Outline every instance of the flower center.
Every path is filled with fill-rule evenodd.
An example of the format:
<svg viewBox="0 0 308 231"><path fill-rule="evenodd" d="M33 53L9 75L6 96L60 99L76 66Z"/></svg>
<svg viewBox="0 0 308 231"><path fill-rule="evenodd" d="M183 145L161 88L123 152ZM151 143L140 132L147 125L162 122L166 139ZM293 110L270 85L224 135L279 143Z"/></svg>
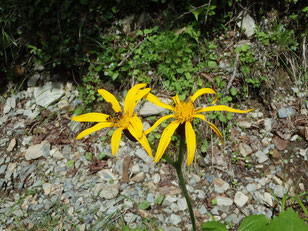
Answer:
<svg viewBox="0 0 308 231"><path fill-rule="evenodd" d="M129 127L130 120L131 116L130 118L128 115L123 114L120 119L119 121L118 119L118 126L124 129L127 129L128 125Z"/></svg>
<svg viewBox="0 0 308 231"><path fill-rule="evenodd" d="M187 102L183 102L181 101L180 103L176 104L174 108L176 119L181 123L187 122L188 121L192 121L195 114L196 109L191 101Z"/></svg>

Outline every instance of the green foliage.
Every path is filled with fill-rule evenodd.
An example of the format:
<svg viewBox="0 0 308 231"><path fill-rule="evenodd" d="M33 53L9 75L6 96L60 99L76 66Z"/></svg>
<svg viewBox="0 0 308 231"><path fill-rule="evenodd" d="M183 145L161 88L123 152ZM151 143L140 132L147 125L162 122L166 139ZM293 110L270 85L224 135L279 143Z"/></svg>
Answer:
<svg viewBox="0 0 308 231"><path fill-rule="evenodd" d="M67 166L70 168L74 166L74 160L73 159L67 162Z"/></svg>
<svg viewBox="0 0 308 231"><path fill-rule="evenodd" d="M297 213L291 208L286 211L282 212L271 221L268 220L265 215L251 215L245 218L241 223L237 231L261 231L265 230L270 231L296 231L300 230L303 231L307 231L308 227L305 223L303 219L300 219ZM211 221L203 223L202 227L202 231L227 231L227 228L221 222L217 221Z"/></svg>
<svg viewBox="0 0 308 231"><path fill-rule="evenodd" d="M144 201L140 203L138 207L139 208L145 210L149 209L151 205L150 204L148 201Z"/></svg>
<svg viewBox="0 0 308 231"><path fill-rule="evenodd" d="M164 199L164 196L163 195L159 195L159 196L155 198L155 202L157 205L161 205Z"/></svg>

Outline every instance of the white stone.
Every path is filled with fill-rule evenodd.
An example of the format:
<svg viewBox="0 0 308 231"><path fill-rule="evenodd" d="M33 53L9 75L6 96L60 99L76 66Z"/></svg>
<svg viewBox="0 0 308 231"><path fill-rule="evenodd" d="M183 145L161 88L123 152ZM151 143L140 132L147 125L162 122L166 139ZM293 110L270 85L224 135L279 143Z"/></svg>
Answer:
<svg viewBox="0 0 308 231"><path fill-rule="evenodd" d="M253 183L249 183L246 187L247 191L249 192L253 192L257 190L258 188L258 186L257 185Z"/></svg>
<svg viewBox="0 0 308 231"><path fill-rule="evenodd" d="M28 87L35 87L36 84L40 77L40 74L38 73L34 73L34 75L29 79L27 83Z"/></svg>
<svg viewBox="0 0 308 231"><path fill-rule="evenodd" d="M269 131L267 132L271 131L272 125L272 119L270 118L268 118L264 120L264 124L266 131Z"/></svg>
<svg viewBox="0 0 308 231"><path fill-rule="evenodd" d="M161 178L160 179L160 175L156 173L156 175L155 173L153 177L153 181L156 185L157 184L159 183Z"/></svg>
<svg viewBox="0 0 308 231"><path fill-rule="evenodd" d="M234 202L237 206L241 208L242 207L247 203L248 199L248 197L243 193L239 191L239 192L236 193L234 198Z"/></svg>
<svg viewBox="0 0 308 231"><path fill-rule="evenodd" d="M248 38L249 37L252 36L255 32L255 30L256 26L254 21L252 17L250 16L249 15L247 11L241 11L240 13L241 21L237 22L237 26L244 29L244 32Z"/></svg>
<svg viewBox="0 0 308 231"><path fill-rule="evenodd" d="M137 164L136 164L132 166L131 172L134 174L141 172L140 171L140 166Z"/></svg>
<svg viewBox="0 0 308 231"><path fill-rule="evenodd" d="M58 150L53 150L52 149L51 153L52 157L58 160L60 160L64 158L64 155ZM52 150L53 151L55 152L52 153Z"/></svg>
<svg viewBox="0 0 308 231"><path fill-rule="evenodd" d="M137 216L135 214L131 213L126 213L124 216L124 221L129 224L132 223L134 223L135 219L136 221Z"/></svg>
<svg viewBox="0 0 308 231"><path fill-rule="evenodd" d="M239 127L248 128L252 127L251 126L251 122L250 121L242 120L243 121L239 121L238 124Z"/></svg>
<svg viewBox="0 0 308 231"><path fill-rule="evenodd" d="M16 107L16 101L15 97L9 97L7 100L5 105L3 109L3 114L7 114L10 110Z"/></svg>
<svg viewBox="0 0 308 231"><path fill-rule="evenodd" d="M48 156L50 151L50 144L46 141L44 141L39 144L34 145L29 147L26 152L25 157L25 159L29 161L30 160L36 159L42 156Z"/></svg>
<svg viewBox="0 0 308 231"><path fill-rule="evenodd" d="M273 206L272 195L270 194L271 193L265 192L263 196L263 201L266 202L271 208Z"/></svg>
<svg viewBox="0 0 308 231"><path fill-rule="evenodd" d="M227 197L222 196L218 196L216 197L217 205L220 206L231 206L233 204L233 200Z"/></svg>
<svg viewBox="0 0 308 231"><path fill-rule="evenodd" d="M40 87L36 87L34 90L34 96L36 103L37 104L43 107L47 107L52 103L62 97L63 93L64 95L63 85L60 83L46 82L44 86Z"/></svg>

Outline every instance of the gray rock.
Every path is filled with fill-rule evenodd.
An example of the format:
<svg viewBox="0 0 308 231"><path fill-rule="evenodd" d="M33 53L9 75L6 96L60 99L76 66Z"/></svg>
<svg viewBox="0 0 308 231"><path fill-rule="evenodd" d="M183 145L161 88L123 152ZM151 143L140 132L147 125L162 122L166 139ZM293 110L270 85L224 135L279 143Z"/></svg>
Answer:
<svg viewBox="0 0 308 231"><path fill-rule="evenodd" d="M192 178L190 179L189 184L194 187L197 183L199 183L201 179L198 175L194 174L192 174Z"/></svg>
<svg viewBox="0 0 308 231"><path fill-rule="evenodd" d="M220 178L216 178L214 181L214 184L215 192L220 193L222 193L228 190L229 188L229 184L221 179Z"/></svg>
<svg viewBox="0 0 308 231"><path fill-rule="evenodd" d="M40 113L38 109L36 109L33 111L29 109L25 109L27 110L24 110L23 114L28 117L28 118L32 120L36 118L39 114Z"/></svg>
<svg viewBox="0 0 308 231"><path fill-rule="evenodd" d="M45 194L45 195L49 195L55 187L54 188L53 184L49 183L44 183L42 186L43 190Z"/></svg>
<svg viewBox="0 0 308 231"><path fill-rule="evenodd" d="M295 112L293 108L291 107L287 107L289 108L282 108L278 110L278 114L279 118L288 118L286 117L290 116L294 115Z"/></svg>
<svg viewBox="0 0 308 231"><path fill-rule="evenodd" d="M247 203L248 199L248 197L243 193L239 191L239 192L236 193L234 198L234 202L237 206L241 208L242 207Z"/></svg>
<svg viewBox="0 0 308 231"><path fill-rule="evenodd" d="M47 107L55 101L61 98L64 93L63 86L61 83L46 82L44 86L40 87L36 87L34 90L34 96L36 103L37 104L43 107Z"/></svg>
<svg viewBox="0 0 308 231"><path fill-rule="evenodd" d="M8 117L8 115L3 115L0 119L0 125L1 125L7 121ZM4 113L3 112L3 114L4 114Z"/></svg>
<svg viewBox="0 0 308 231"><path fill-rule="evenodd" d="M248 192L253 192L257 190L258 189L257 185L253 183L249 183L246 187L246 188Z"/></svg>
<svg viewBox="0 0 308 231"><path fill-rule="evenodd" d="M102 197L106 199L112 199L116 197L118 195L119 191L115 185L103 185L100 193L100 197Z"/></svg>
<svg viewBox="0 0 308 231"><path fill-rule="evenodd" d="M267 203L268 205L272 207L273 206L272 195L270 193L266 192L265 192L263 196L263 201Z"/></svg>
<svg viewBox="0 0 308 231"><path fill-rule="evenodd" d="M158 115L168 110L168 109L163 108L156 105L148 101L144 103L144 104L141 108L139 112L140 115L143 116L147 116ZM168 103L172 100L164 98L160 98L160 99L163 103L170 104Z"/></svg>
<svg viewBox="0 0 308 231"><path fill-rule="evenodd" d="M0 168L0 174L2 174L6 171L7 167L7 165L2 165Z"/></svg>
<svg viewBox="0 0 308 231"><path fill-rule="evenodd" d="M244 128L250 128L252 126L251 122L246 120L243 120L238 122L238 126Z"/></svg>
<svg viewBox="0 0 308 231"><path fill-rule="evenodd" d="M3 114L7 114L10 110L16 108L16 98L14 97L9 97L6 101L6 103L3 109Z"/></svg>
<svg viewBox="0 0 308 231"><path fill-rule="evenodd" d="M181 211L183 211L187 209L187 203L185 199L186 198L179 198L177 202L178 209Z"/></svg>
<svg viewBox="0 0 308 231"><path fill-rule="evenodd" d="M25 155L25 159L29 161L30 160L36 159L43 156L49 156L50 150L50 146L49 142L45 141L44 141L39 144L35 145L34 145L28 148Z"/></svg>
<svg viewBox="0 0 308 231"><path fill-rule="evenodd" d="M105 169L102 170L97 173L100 178L104 181L107 181L114 180L117 178L109 171L111 170Z"/></svg>
<svg viewBox="0 0 308 231"><path fill-rule="evenodd" d="M156 175L155 173L153 177L153 181L156 185L157 184L159 183L161 178L160 179L160 175L156 173Z"/></svg>
<svg viewBox="0 0 308 231"><path fill-rule="evenodd" d="M249 16L248 12L243 10L243 11L240 12L240 20L241 21L237 22L237 26L243 29L246 36L248 37L252 36L255 32L256 25L252 17L250 16Z"/></svg>
<svg viewBox="0 0 308 231"><path fill-rule="evenodd" d="M34 71L43 71L45 69L44 66L38 63L35 63L34 66Z"/></svg>
<svg viewBox="0 0 308 231"><path fill-rule="evenodd" d="M264 121L265 130L269 132L271 131L272 127L273 119L271 118L266 118Z"/></svg>
<svg viewBox="0 0 308 231"><path fill-rule="evenodd" d="M34 73L34 75L29 79L27 83L28 87L35 87L38 80L39 80L40 76L40 74L38 73Z"/></svg>
<svg viewBox="0 0 308 231"><path fill-rule="evenodd" d="M124 216L124 221L129 224L132 223L134 223L135 219L136 221L137 216L135 214L131 213L126 213Z"/></svg>
<svg viewBox="0 0 308 231"><path fill-rule="evenodd" d="M169 222L173 224L174 225L176 225L182 221L181 217L177 215L173 214L171 214L171 216L169 218Z"/></svg>
<svg viewBox="0 0 308 231"><path fill-rule="evenodd" d="M257 151L255 154L256 158L257 156L258 162L259 163L263 163L268 160L268 156L263 152L261 151Z"/></svg>
<svg viewBox="0 0 308 231"><path fill-rule="evenodd" d="M240 152L244 157L252 153L252 150L250 146L245 143L240 143L239 146L239 150Z"/></svg>
<svg viewBox="0 0 308 231"><path fill-rule="evenodd" d="M218 196L216 197L217 203L217 205L220 206L231 206L233 204L233 200L227 197L222 196Z"/></svg>
<svg viewBox="0 0 308 231"><path fill-rule="evenodd" d="M288 192L287 191L283 186L279 185L275 185L273 188L273 191L276 196L280 198L283 198L284 193Z"/></svg>
<svg viewBox="0 0 308 231"><path fill-rule="evenodd" d="M200 205L198 209L201 215L204 216L207 212L207 211L206 207L202 204L203 205Z"/></svg>
<svg viewBox="0 0 308 231"><path fill-rule="evenodd" d="M145 178L145 173L143 172L141 172L139 173L130 179L133 181L138 183L142 182Z"/></svg>
<svg viewBox="0 0 308 231"><path fill-rule="evenodd" d="M154 161L154 159L149 156L145 150L138 148L137 148L135 152L136 155L145 162L148 163L153 163Z"/></svg>

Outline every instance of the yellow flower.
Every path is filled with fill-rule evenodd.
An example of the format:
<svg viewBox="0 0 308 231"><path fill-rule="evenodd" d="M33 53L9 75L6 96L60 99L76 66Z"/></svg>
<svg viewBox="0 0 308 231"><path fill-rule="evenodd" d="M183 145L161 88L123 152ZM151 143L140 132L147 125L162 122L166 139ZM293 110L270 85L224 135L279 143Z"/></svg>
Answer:
<svg viewBox="0 0 308 231"><path fill-rule="evenodd" d="M76 139L79 139L94 132L107 127L117 127L111 138L111 142L112 154L114 155L117 153L121 138L122 132L130 134L140 143L152 158L152 152L148 141L143 130L143 125L140 119L134 111L135 107L141 99L149 93L151 89L150 88L140 89L146 86L146 84L137 84L129 90L125 99L124 104L124 113L122 110L119 103L114 95L103 89L98 90L99 94L108 102L111 103L112 107L115 112L113 115L109 115L100 113L89 113L73 117L72 120L82 122L98 122L96 125L83 131L78 135Z"/></svg>
<svg viewBox="0 0 308 231"><path fill-rule="evenodd" d="M187 102L181 101L180 100L178 95L172 97L174 104L170 105L164 103L160 101L157 97L150 93L146 97L146 99L154 104L167 109L173 111L173 114L165 116L156 121L152 127L145 131L146 135L155 129L159 124L168 119L173 118L175 119L165 129L162 134L157 150L155 157L155 162L158 162L161 158L167 147L170 142L172 136L176 129L181 125L185 126L185 134L187 145L187 165L190 165L192 162L194 157L196 146L196 136L191 123L194 118L198 118L207 122L210 126L220 138L223 144L223 139L222 135L216 126L210 122L206 120L204 115L199 113L211 111L225 111L237 113L246 113L254 109L242 111L224 105L210 106L205 108L197 109L194 106L194 101L200 96L204 94L215 94L215 98L212 104L214 104L217 100L217 96L216 92L212 89L208 88L203 88L194 93Z"/></svg>

